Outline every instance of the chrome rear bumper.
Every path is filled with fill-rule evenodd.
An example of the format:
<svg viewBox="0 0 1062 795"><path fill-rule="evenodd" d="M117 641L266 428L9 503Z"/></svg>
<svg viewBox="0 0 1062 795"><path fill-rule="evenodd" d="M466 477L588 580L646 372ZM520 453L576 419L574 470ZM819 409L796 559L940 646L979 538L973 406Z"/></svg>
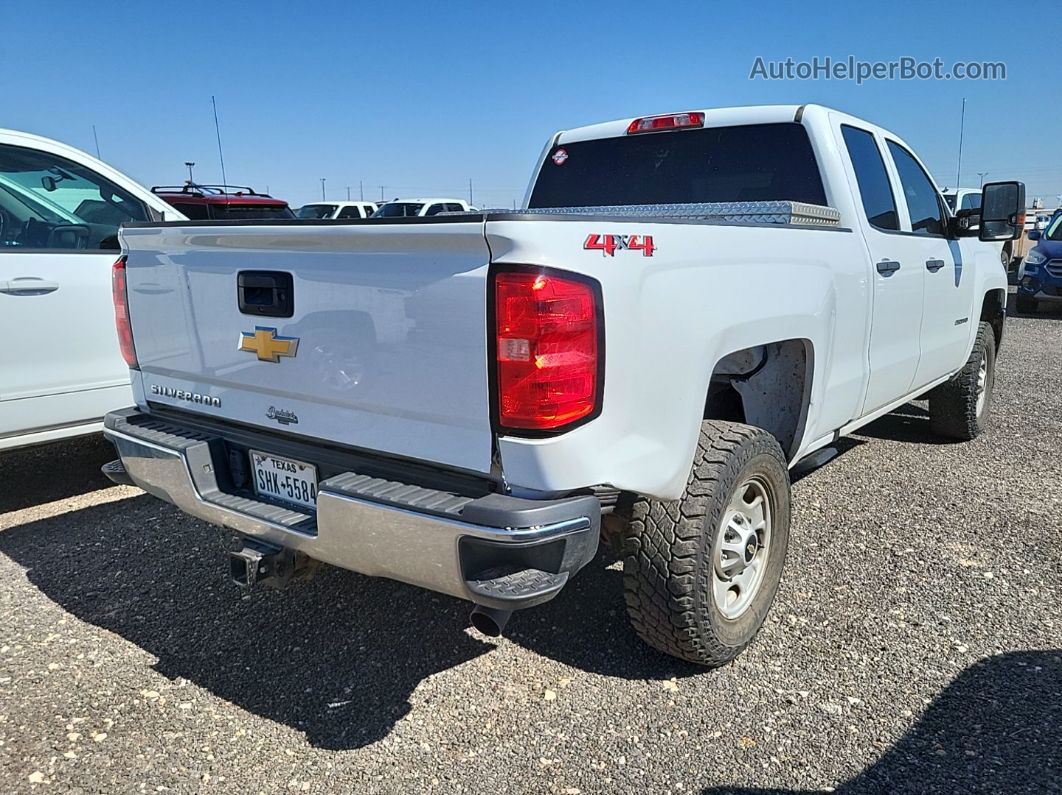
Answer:
<svg viewBox="0 0 1062 795"><path fill-rule="evenodd" d="M127 480L197 518L359 573L390 578L493 607L519 610L551 599L596 552L600 529L600 502L592 495L554 500L523 500L496 494L472 497L347 471L320 481L315 514L263 501L233 487L223 490L218 483L230 483L225 435L196 430L131 408L107 415L104 434L116 445Z"/></svg>

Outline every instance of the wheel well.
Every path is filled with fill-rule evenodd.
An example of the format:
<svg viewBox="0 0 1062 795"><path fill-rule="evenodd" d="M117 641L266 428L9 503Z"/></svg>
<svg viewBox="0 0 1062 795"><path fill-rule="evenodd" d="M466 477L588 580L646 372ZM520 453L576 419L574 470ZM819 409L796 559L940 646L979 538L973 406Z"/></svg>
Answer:
<svg viewBox="0 0 1062 795"><path fill-rule="evenodd" d="M1006 300L1006 290L992 290L985 294L981 310L980 321L989 323L993 329L997 353L1003 337Z"/></svg>
<svg viewBox="0 0 1062 795"><path fill-rule="evenodd" d="M709 384L703 418L740 422L762 428L775 436L788 459L792 459L802 438L809 401L813 350L808 340L792 339L745 348L726 355L715 366Z"/></svg>

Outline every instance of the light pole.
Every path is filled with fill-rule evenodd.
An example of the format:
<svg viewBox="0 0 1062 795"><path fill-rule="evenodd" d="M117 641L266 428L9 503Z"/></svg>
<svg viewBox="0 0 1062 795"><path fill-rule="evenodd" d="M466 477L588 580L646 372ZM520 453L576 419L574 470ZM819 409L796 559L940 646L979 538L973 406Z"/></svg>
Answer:
<svg viewBox="0 0 1062 795"><path fill-rule="evenodd" d="M322 200L325 200L325 185L326 179L324 178L320 178L321 188Z"/></svg>
<svg viewBox="0 0 1062 795"><path fill-rule="evenodd" d="M189 184L195 184L192 170L196 162L190 161L185 161L184 165L188 168L189 174Z"/></svg>
<svg viewBox="0 0 1062 795"><path fill-rule="evenodd" d="M985 178L989 172L977 172L980 179L980 186L983 187Z"/></svg>
<svg viewBox="0 0 1062 795"><path fill-rule="evenodd" d="M347 197L346 197L349 202L351 198L350 193L351 189L349 185L346 188Z"/></svg>

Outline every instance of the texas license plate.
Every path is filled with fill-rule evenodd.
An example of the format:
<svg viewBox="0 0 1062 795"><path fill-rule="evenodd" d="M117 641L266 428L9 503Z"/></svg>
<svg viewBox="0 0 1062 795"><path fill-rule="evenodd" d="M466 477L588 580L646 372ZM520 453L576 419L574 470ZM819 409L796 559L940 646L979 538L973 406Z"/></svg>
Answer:
<svg viewBox="0 0 1062 795"><path fill-rule="evenodd" d="M303 462L279 457L270 454L251 450L250 454L255 492L259 495L290 503L313 510L316 509L317 485L317 472L314 466Z"/></svg>

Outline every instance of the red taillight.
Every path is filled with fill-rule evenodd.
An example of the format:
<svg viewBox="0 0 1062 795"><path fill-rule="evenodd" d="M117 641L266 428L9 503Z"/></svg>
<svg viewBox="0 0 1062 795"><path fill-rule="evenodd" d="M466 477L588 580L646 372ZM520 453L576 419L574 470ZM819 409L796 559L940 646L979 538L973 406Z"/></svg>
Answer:
<svg viewBox="0 0 1062 795"><path fill-rule="evenodd" d="M138 364L135 351L128 308L126 278L125 257L121 257L114 264L112 268L112 294L114 306L116 328L122 355L127 364L131 368L137 368Z"/></svg>
<svg viewBox="0 0 1062 795"><path fill-rule="evenodd" d="M701 111L640 118L631 122L627 130L627 134L633 134L687 128L702 128L704 123L704 115Z"/></svg>
<svg viewBox="0 0 1062 795"><path fill-rule="evenodd" d="M596 287L588 281L556 275L552 272L527 272L499 272L494 276L498 422L502 428L538 431L555 430L596 415L600 405L601 345L599 318L601 308Z"/></svg>

